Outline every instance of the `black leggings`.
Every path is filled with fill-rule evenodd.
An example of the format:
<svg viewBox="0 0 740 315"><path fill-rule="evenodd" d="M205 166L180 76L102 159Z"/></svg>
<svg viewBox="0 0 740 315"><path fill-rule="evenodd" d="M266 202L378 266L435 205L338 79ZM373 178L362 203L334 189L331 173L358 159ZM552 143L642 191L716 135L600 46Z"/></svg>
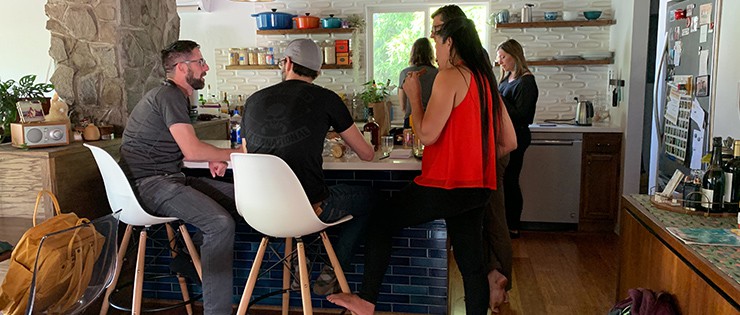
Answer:
<svg viewBox="0 0 740 315"><path fill-rule="evenodd" d="M466 314L486 314L488 308L489 292L486 269L483 262L483 249L481 228L483 212L489 201L491 190L482 188L462 188L449 190L422 186L411 183L372 213L368 228L363 283L359 296L365 300L376 304L383 277L389 264L392 247L392 236L400 229L443 218L445 219L449 238L453 247L453 252L463 278L466 309Z"/></svg>
<svg viewBox="0 0 740 315"><path fill-rule="evenodd" d="M517 144L517 148L510 153L510 159L504 175L504 197L506 212L507 225L510 230L520 230L520 219L523 207L523 197L520 185L520 174L522 169L524 156L526 150L531 143L531 133L528 127L516 128Z"/></svg>

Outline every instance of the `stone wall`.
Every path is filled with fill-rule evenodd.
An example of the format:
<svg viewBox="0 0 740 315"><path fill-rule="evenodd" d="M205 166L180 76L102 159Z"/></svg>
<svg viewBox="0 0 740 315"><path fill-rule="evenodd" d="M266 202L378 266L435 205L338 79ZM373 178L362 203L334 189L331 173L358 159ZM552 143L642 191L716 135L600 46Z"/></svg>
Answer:
<svg viewBox="0 0 740 315"><path fill-rule="evenodd" d="M90 118L93 122L113 124L120 130L125 124L128 113L148 90L160 83L164 78L164 72L161 66L160 50L179 37L180 20L177 14L175 0L150 1L146 0L49 0L44 9L49 18L46 27L51 33L50 55L57 63L56 69L50 80L55 85L57 93L70 105L72 123L78 122L81 118Z"/></svg>

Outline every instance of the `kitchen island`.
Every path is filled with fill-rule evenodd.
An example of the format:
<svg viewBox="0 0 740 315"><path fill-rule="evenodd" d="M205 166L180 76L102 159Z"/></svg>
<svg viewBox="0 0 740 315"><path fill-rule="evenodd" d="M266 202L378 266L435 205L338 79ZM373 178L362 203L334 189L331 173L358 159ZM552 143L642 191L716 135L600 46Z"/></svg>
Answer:
<svg viewBox="0 0 740 315"><path fill-rule="evenodd" d="M656 291L666 291L674 295L681 314L738 314L740 310L740 267L737 263L740 259L740 250L736 247L725 246L691 245L685 244L667 231L666 227L693 228L737 228L736 217L708 217L672 212L656 208L651 204L648 195L631 195L622 197L622 212L620 228L619 269L616 301L628 297L628 289L642 287Z"/></svg>

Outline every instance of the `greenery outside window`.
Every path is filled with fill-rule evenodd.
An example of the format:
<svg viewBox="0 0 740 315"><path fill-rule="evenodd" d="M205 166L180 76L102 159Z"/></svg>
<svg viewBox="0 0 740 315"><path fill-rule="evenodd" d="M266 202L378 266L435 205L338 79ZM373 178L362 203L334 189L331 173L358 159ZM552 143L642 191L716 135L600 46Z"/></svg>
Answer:
<svg viewBox="0 0 740 315"><path fill-rule="evenodd" d="M368 80L374 79L378 82L384 82L390 78L392 85L397 85L398 76L403 69L407 67L412 44L417 38L430 36L432 23L431 14L444 4L437 3L402 6L395 5L391 6L374 6L368 7L368 38L367 42ZM489 27L486 23L488 12L488 2L458 4L470 19L474 21L484 47L488 48Z"/></svg>

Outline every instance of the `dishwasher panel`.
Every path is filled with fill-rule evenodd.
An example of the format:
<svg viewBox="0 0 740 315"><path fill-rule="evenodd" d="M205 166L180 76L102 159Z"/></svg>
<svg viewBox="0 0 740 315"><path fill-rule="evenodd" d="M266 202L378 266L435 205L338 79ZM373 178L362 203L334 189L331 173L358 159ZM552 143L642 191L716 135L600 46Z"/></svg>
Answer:
<svg viewBox="0 0 740 315"><path fill-rule="evenodd" d="M579 215L582 138L582 133L564 133L544 132L542 133L532 133L532 142L525 154L520 180L524 202L521 219L524 227L529 226L525 222L548 223L559 223L578 224Z"/></svg>

